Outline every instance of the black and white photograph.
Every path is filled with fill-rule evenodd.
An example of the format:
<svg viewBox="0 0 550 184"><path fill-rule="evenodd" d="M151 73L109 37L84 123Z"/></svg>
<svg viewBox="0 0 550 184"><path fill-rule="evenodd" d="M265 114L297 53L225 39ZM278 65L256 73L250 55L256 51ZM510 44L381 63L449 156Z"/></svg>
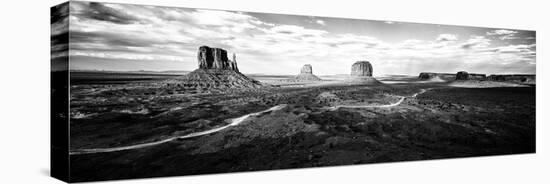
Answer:
<svg viewBox="0 0 550 184"><path fill-rule="evenodd" d="M536 31L528 30L355 19L142 5L73 1L51 7L51 22L52 132L63 131L68 133L67 148L69 181L74 182L207 174L426 160L531 153L536 153ZM52 154L61 152L56 145L52 145Z"/></svg>

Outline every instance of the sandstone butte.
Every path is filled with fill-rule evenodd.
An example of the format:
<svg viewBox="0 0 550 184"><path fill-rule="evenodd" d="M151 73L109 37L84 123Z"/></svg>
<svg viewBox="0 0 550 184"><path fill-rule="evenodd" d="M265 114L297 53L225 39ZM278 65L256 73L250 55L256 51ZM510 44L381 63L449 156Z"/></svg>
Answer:
<svg viewBox="0 0 550 184"><path fill-rule="evenodd" d="M263 85L258 81L248 77L241 73L238 68L235 54L234 53L231 61L228 57L226 50L219 48L213 48L206 46L202 46L198 48L197 59L199 68L181 77L167 81L169 87L180 87L188 89L207 89L243 88L257 88Z"/></svg>
<svg viewBox="0 0 550 184"><path fill-rule="evenodd" d="M295 76L294 80L299 81L320 81L321 79L313 74L313 70L311 65L309 64L305 64L301 69L299 74L296 76Z"/></svg>

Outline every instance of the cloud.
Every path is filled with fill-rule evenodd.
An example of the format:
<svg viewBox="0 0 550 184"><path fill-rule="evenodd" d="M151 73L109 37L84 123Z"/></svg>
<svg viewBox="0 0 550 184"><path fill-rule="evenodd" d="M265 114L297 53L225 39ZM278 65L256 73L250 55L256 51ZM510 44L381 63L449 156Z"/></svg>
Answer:
<svg viewBox="0 0 550 184"><path fill-rule="evenodd" d="M440 34L436 39L437 41L442 42L454 41L458 40L457 35L451 34Z"/></svg>
<svg viewBox="0 0 550 184"><path fill-rule="evenodd" d="M82 11L82 16L85 16L94 19L103 21L107 21L119 24L130 24L138 22L140 22L140 20L135 17L125 13L124 11L118 10L110 7L103 4L94 2L90 2L88 7L90 8L83 12Z"/></svg>
<svg viewBox="0 0 550 184"><path fill-rule="evenodd" d="M518 31L506 30L494 30L486 33L488 34L486 35L505 35L516 34L517 32Z"/></svg>
<svg viewBox="0 0 550 184"><path fill-rule="evenodd" d="M466 42L461 44L461 48L466 49L474 49L485 48L490 45L490 41L492 40L486 38L483 36L472 36L472 38L468 39Z"/></svg>
<svg viewBox="0 0 550 184"><path fill-rule="evenodd" d="M51 8L51 33L50 37L51 55L51 59L54 60L54 59L67 56L69 37L69 32L68 34L69 28L69 3L65 3Z"/></svg>
<svg viewBox="0 0 550 184"><path fill-rule="evenodd" d="M57 24L60 22L61 22L65 21L68 16L69 12L69 8L68 3L64 3L59 5L58 5L51 8L51 13L50 17L51 23L52 25Z"/></svg>
<svg viewBox="0 0 550 184"><path fill-rule="evenodd" d="M519 32L515 31L509 30L504 30L500 29L502 30L494 30L486 33L487 35L492 36L498 36L499 39L504 40L518 39L519 37L514 36L514 35Z"/></svg>
<svg viewBox="0 0 550 184"><path fill-rule="evenodd" d="M320 35L328 33L327 31L314 29L307 29L301 26L291 25L279 25L275 26L270 28L271 29L263 30L267 33L278 34L284 34L288 35L305 37L312 36L320 36Z"/></svg>
<svg viewBox="0 0 550 184"><path fill-rule="evenodd" d="M159 54L144 53L140 54L138 53L116 52L95 52L92 50L70 50L69 53L72 56L83 56L99 58L115 59L136 60L143 60L156 61L160 60L167 61L180 61L186 58L179 56L174 56Z"/></svg>
<svg viewBox="0 0 550 184"><path fill-rule="evenodd" d="M520 38L515 36L509 35L503 35L505 36L501 36L500 39L503 40L507 40L518 39Z"/></svg>
<svg viewBox="0 0 550 184"><path fill-rule="evenodd" d="M236 32L241 32L247 29L252 29L261 24L262 22L251 16L243 13L237 12L220 11L212 10L197 10L187 14L187 16L191 18L196 25L208 26L212 26Z"/></svg>
<svg viewBox="0 0 550 184"><path fill-rule="evenodd" d="M318 24L323 25L323 26L326 25L325 21L321 20L316 20L315 22Z"/></svg>
<svg viewBox="0 0 550 184"><path fill-rule="evenodd" d="M498 53L511 53L515 54L518 53L531 54L535 54L535 50L536 46L535 44L525 45L527 44L520 44L518 45L510 45L498 47L496 48Z"/></svg>
<svg viewBox="0 0 550 184"><path fill-rule="evenodd" d="M349 65L358 60L371 60L376 69L375 75L384 74L416 74L422 71L453 72L457 70L492 71L490 66L503 65L502 70L511 66L519 66L518 61L523 63L521 70L529 71L533 69L535 46L530 44L503 45L498 37L517 33L493 30L482 36L472 36L468 37L451 32L421 39L383 40L366 33L356 32L331 32L325 21L314 17L295 17L303 19L304 25L297 25L270 22L247 13L229 11L207 10L116 4L104 4L94 5L84 2L71 2L71 9L74 9L69 17L70 23L71 49L70 56L87 59L75 63L90 67L94 64L87 63L95 58L102 64L124 60L125 65L129 65L133 68L144 67L152 67L156 68L180 66L182 70L193 70L196 66L196 50L198 46L205 45L222 48L237 53L240 69L245 73L257 73L288 74L306 63L313 64L319 74L349 73ZM93 11L103 12L100 18L91 15ZM134 66L132 60L140 64Z"/></svg>

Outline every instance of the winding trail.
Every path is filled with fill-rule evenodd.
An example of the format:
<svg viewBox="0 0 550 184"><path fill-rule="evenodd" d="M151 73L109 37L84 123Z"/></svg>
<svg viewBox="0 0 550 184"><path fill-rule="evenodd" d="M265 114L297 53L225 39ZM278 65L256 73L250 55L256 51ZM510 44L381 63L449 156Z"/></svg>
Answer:
<svg viewBox="0 0 550 184"><path fill-rule="evenodd" d="M212 129L199 132L192 133L182 136L177 136L171 137L161 140L152 142L133 145L109 148L103 148L81 149L70 151L68 155L77 155L84 154L101 153L121 151L125 150L138 149L157 145L173 141L179 139L186 139L205 135L214 133L225 129L234 126L236 126L243 122L250 117L254 117L259 116L263 114L282 109L288 105L286 104L280 104L265 110L245 115L235 118L224 120L230 122L230 124L220 127ZM343 105L328 107L328 109L332 111L336 110L340 108L387 108L394 107L399 105L407 98L414 98L419 95L431 89L421 89L421 91L414 94L410 96L396 96L400 98L397 102L389 104L383 105Z"/></svg>
<svg viewBox="0 0 550 184"><path fill-rule="evenodd" d="M98 153L113 152L127 150L143 148L157 145L165 143L179 139L186 139L214 133L223 130L232 126L238 125L247 119L251 117L259 116L263 114L282 109L288 105L285 104L280 104L269 109L262 111L249 114L236 118L225 120L230 122L230 124L220 127L204 131L192 133L182 136L176 136L157 141L153 142L138 144L129 146L125 146L109 148L104 148L82 149L75 150L69 152L69 155L89 154L94 153Z"/></svg>
<svg viewBox="0 0 550 184"><path fill-rule="evenodd" d="M339 109L340 108L387 108L394 107L399 105L407 98L414 98L419 95L424 93L432 89L430 88L428 89L421 89L420 92L414 93L413 95L409 96L397 96L395 97L399 97L399 100L396 102L390 104L380 105L340 105L329 107L328 106L328 110L334 111Z"/></svg>

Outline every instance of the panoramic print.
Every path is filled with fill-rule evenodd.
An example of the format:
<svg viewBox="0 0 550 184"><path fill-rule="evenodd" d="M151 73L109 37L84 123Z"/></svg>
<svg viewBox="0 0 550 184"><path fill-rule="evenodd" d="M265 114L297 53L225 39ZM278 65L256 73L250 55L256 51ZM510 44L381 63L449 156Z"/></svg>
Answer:
<svg viewBox="0 0 550 184"><path fill-rule="evenodd" d="M52 116L61 120L66 117L70 122L52 122L52 132L63 126L68 130L68 176L70 181L88 181L300 168L528 153L535 153L536 31L509 29L382 21L185 8L72 1L52 8L51 22ZM56 108L66 108L66 114Z"/></svg>

